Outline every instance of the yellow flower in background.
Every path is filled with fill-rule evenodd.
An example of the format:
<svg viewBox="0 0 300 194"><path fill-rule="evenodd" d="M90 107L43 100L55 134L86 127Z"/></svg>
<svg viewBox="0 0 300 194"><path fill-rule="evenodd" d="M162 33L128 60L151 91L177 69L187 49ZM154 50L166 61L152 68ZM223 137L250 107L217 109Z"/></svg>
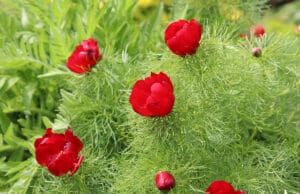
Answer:
<svg viewBox="0 0 300 194"><path fill-rule="evenodd" d="M104 7L104 3L101 1L99 4L99 9L102 9Z"/></svg>
<svg viewBox="0 0 300 194"><path fill-rule="evenodd" d="M226 14L226 18L230 19L231 20L235 21L239 19L243 16L243 12L242 11L238 9L233 9L231 13Z"/></svg>
<svg viewBox="0 0 300 194"><path fill-rule="evenodd" d="M159 3L163 3L165 7L164 6L164 11L162 14L161 23L164 24L168 23L168 22L170 15L168 10L167 12L167 8L171 5L172 0L139 0L136 5L137 5L135 11L134 15L137 20L140 21L141 21L148 17L152 12L154 10L161 4Z"/></svg>
<svg viewBox="0 0 300 194"><path fill-rule="evenodd" d="M139 0L137 4L139 7L144 8L150 7L153 6L157 6L159 4L159 0Z"/></svg>
<svg viewBox="0 0 300 194"><path fill-rule="evenodd" d="M100 9L101 9L105 6L103 5L109 1L107 0L103 0L105 1L101 1L98 6L99 8Z"/></svg>
<svg viewBox="0 0 300 194"><path fill-rule="evenodd" d="M165 25L166 24L168 23L170 16L170 15L171 14L167 13L164 12L162 16L162 19L161 24Z"/></svg>
<svg viewBox="0 0 300 194"><path fill-rule="evenodd" d="M235 7L231 6L230 8L227 4L222 3L220 7L220 12L225 15L225 18L230 20L235 21L239 19L243 16L243 12L239 9L234 6Z"/></svg>
<svg viewBox="0 0 300 194"><path fill-rule="evenodd" d="M164 4L168 6L170 6L172 2L172 0L164 0Z"/></svg>

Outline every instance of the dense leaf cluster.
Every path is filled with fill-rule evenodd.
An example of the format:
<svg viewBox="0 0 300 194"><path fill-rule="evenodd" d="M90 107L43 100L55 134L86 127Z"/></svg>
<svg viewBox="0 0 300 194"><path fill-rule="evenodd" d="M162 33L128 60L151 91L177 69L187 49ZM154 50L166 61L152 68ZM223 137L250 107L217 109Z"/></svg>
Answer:
<svg viewBox="0 0 300 194"><path fill-rule="evenodd" d="M299 192L300 173L299 136L299 41L285 36L268 33L261 39L240 39L239 34L258 21L265 7L265 1L257 0L202 0L174 0L166 8L163 3L156 5L144 20L137 22L136 17L137 2L133 0L124 1L114 0L18 0L14 1L2 0L0 32L0 166L0 192L25 193L158 193L155 184L155 174L159 171L171 171L176 180L176 187L170 192L177 193L202 193L213 180L222 179L249 193L268 193ZM55 131L64 129L69 125L83 142L84 146L82 152L86 156L81 167L73 177L54 177L35 163L33 145L34 139L41 135L46 127L52 127ZM142 117L133 112L128 101L131 89L136 80L145 78L151 71L156 73L163 71L169 75L174 85L175 103L172 113L165 118L148 118ZM173 55L164 44L163 35L166 23L162 22L162 17L167 10L169 22L182 18L189 19L194 18L203 25L203 36L196 55L183 58ZM74 75L65 68L65 62L74 49L82 40L91 37L98 40L103 59L86 75ZM256 58L251 55L251 49L257 46L262 47L262 57Z"/></svg>

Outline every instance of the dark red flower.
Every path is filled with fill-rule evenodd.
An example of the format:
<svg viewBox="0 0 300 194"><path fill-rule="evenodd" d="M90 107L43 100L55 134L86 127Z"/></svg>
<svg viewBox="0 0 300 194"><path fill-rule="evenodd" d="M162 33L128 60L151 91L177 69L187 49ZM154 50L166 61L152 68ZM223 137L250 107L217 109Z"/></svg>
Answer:
<svg viewBox="0 0 300 194"><path fill-rule="evenodd" d="M256 37L260 37L264 35L265 31L265 30L264 26L260 25L254 25L251 27L251 31Z"/></svg>
<svg viewBox="0 0 300 194"><path fill-rule="evenodd" d="M72 175L76 172L80 165L83 159L83 155L78 156L78 154L83 147L82 143L78 137L73 135L73 130L67 129L64 134L53 133L51 128L48 128L45 133L43 137L36 139L34 145L35 147L36 159L39 164L43 166L48 167L48 169L52 174L56 176L60 176L70 171L70 175Z"/></svg>
<svg viewBox="0 0 300 194"><path fill-rule="evenodd" d="M66 64L69 69L73 72L80 74L81 74L85 73L89 71L91 67L95 66L98 61L102 59L102 56L99 51L97 41L93 39L86 39L88 40L83 40L82 44L78 45L71 55L68 59Z"/></svg>
<svg viewBox="0 0 300 194"><path fill-rule="evenodd" d="M161 171L156 174L156 185L159 190L164 191L166 192L175 187L175 179L172 174L168 173L170 172L165 172Z"/></svg>
<svg viewBox="0 0 300 194"><path fill-rule="evenodd" d="M199 45L199 42L201 38L202 32L202 28L201 24L196 21L195 19L191 19L190 21L182 20L175 21L168 25L164 35L165 41L170 50L175 54L181 56L191 55L195 53Z"/></svg>
<svg viewBox="0 0 300 194"><path fill-rule="evenodd" d="M141 115L146 116L165 116L170 113L174 104L175 98L173 92L173 86L171 80L165 73L161 72L159 74L151 73L151 76L146 78L143 80L138 80L133 87L131 95L129 100L134 111Z"/></svg>
<svg viewBox="0 0 300 194"><path fill-rule="evenodd" d="M211 194L246 194L246 193L240 190L235 191L233 186L229 183L223 180L217 180L213 182L212 182L210 186L206 189L206 193Z"/></svg>

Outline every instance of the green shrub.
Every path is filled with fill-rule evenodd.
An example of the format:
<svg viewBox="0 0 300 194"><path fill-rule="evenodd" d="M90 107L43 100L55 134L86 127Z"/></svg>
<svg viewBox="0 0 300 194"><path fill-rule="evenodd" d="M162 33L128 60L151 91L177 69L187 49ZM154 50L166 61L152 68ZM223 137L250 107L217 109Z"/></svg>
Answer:
<svg viewBox="0 0 300 194"><path fill-rule="evenodd" d="M259 19L265 6L264 1L257 0L199 1L173 1L170 10L171 20L196 18L203 26L203 36L196 55L183 58L176 56L169 51L163 40L163 33L166 26L160 22L165 7L161 3L149 17L140 23L135 21L134 16L136 2L132 0L124 1L113 0L109 1L85 0L46 1L20 0L14 4L4 1L8 5L4 14L8 24L18 24L15 30L11 29L11 38L5 36L6 30L1 31L1 43L4 50L10 44L14 45L10 55L4 52L1 60L19 59L21 55L16 55L19 48L31 51L30 62L13 62L22 65L21 71L28 71L34 81L38 79L40 84L49 84L54 88L46 87L47 94L36 88L36 98L41 98L47 103L40 114L40 119L45 115L48 119L34 123L24 130L21 124L19 131L28 131L30 139L24 143L24 150L29 149L33 155L32 145L35 137L42 132L44 128L50 126L57 130L70 126L83 142L84 146L82 152L85 158L78 172L72 177L54 177L44 168L39 167L32 157L25 161L21 171L16 167L13 172L18 173L3 190L22 193L158 193L154 180L156 172L163 170L170 171L175 177L177 185L170 193L203 193L213 180L222 179L232 183L235 187L250 193L282 193L286 190L291 193L299 191L300 174L299 153L299 73L299 48L292 37L268 33L263 38L254 40L240 39L238 35ZM136 80L145 78L152 72L166 72L173 82L176 100L172 113L165 118L150 118L142 117L133 112L128 100L132 87ZM64 64L67 58L78 43L89 37L95 38L99 43L103 58L90 73L78 76L68 72ZM28 37L34 36L32 45L13 37L24 31L30 31ZM5 183L5 178L12 175L3 166L10 164L5 157L0 164L1 177ZM262 57L256 58L251 55L251 50L255 45L262 48ZM55 121L51 122L56 111L58 91L62 99ZM50 96L55 99L52 108L47 108L49 101L45 101L45 96ZM19 14L20 21L13 19L12 14ZM27 180L27 184L20 188L21 182ZM22 88L30 87L27 80ZM7 129L11 120L5 119ZM235 15L237 10L241 13L240 18ZM10 143L4 137L5 145ZM13 151L20 150L14 146ZM31 128L37 128L37 133ZM18 178L18 182L12 183Z"/></svg>

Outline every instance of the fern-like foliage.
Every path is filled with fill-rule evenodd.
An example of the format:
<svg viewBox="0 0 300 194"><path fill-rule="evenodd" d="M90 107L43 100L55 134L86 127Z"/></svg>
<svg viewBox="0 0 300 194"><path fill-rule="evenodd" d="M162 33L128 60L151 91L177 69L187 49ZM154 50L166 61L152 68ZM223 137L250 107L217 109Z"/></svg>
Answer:
<svg viewBox="0 0 300 194"><path fill-rule="evenodd" d="M1 126L0 143L3 145L0 150L6 156L0 158L0 171L1 191L22 193L159 193L154 183L155 173L162 170L171 171L176 180L176 186L170 193L203 193L212 180L223 179L232 183L235 187L251 193L268 193L299 192L300 173L299 158L299 82L299 48L296 41L286 36L268 33L261 39L240 39L239 35L259 20L265 7L265 1L255 0L228 0L224 1L184 0L175 0L167 7L162 3L151 9L144 21L136 21L137 1L101 0L60 0L56 1L42 0L18 0L13 3L7 0L2 1L7 6L0 11L4 21L0 26L1 64L0 68L1 76L0 82L2 111L0 111ZM44 168L38 167L34 159L33 140L47 127L52 127L56 130L65 129L69 125L85 144L82 152L85 158L77 173L72 177L54 177ZM165 71L173 82L176 99L172 113L165 118L148 118L142 117L133 112L128 101L131 88L136 81L149 75L151 71L156 72ZM203 32L202 39L196 55L183 58L173 55L164 44L163 35L166 24L161 20L166 10L170 16L169 21L194 18L203 24ZM68 72L64 64L67 58L77 44L90 37L98 40L103 59L86 75L76 75ZM256 46L262 47L263 56L257 59L251 55L251 49ZM18 115L9 116L18 105ZM26 96L19 98L20 92Z"/></svg>
<svg viewBox="0 0 300 194"><path fill-rule="evenodd" d="M33 143L36 137L41 135L45 127L50 127L46 121L54 119L57 111L58 101L60 97L59 91L64 83L64 78L60 76L55 79L43 78L53 70L52 77L66 74L65 68L57 69L65 61L66 53L60 51L67 50L62 47L64 40L57 41L61 37L57 35L55 39L56 44L53 44L53 39L51 34L47 27L49 21L44 20L45 15L37 13L38 7L35 1L16 1L13 3L10 1L1 1L1 4L5 5L1 10L1 17L0 32L1 36L0 61L0 108L0 145L1 143L0 191L8 191L14 193L25 193L34 175L37 168L35 160L31 157L34 155ZM51 30L58 30L58 27Z"/></svg>

